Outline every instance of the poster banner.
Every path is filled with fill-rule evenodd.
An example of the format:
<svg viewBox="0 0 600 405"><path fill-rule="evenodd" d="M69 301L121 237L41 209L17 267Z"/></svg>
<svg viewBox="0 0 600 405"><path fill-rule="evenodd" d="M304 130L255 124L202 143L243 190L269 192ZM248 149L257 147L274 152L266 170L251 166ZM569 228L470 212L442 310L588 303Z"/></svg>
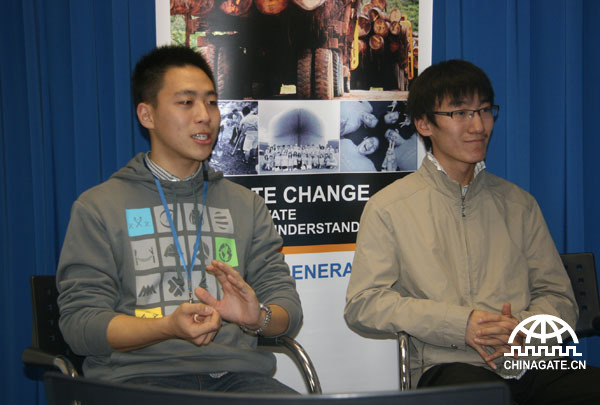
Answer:
<svg viewBox="0 0 600 405"><path fill-rule="evenodd" d="M176 43L192 47L202 53L213 70L221 114L221 130L210 161L211 166L223 172L227 178L251 189L263 197L284 242L284 252L303 304L304 322L297 339L310 355L325 393L389 390L398 389L397 345L393 337L362 336L349 329L343 318L346 288L351 273L356 237L364 204L380 189L417 169L424 154L424 148L405 112L408 86L419 69L419 48L430 49L428 44L419 44L424 2L430 8L430 1L406 0L337 0L251 1L157 0L157 44ZM275 377L301 392L307 392L297 368L287 356L278 354L278 366Z"/></svg>

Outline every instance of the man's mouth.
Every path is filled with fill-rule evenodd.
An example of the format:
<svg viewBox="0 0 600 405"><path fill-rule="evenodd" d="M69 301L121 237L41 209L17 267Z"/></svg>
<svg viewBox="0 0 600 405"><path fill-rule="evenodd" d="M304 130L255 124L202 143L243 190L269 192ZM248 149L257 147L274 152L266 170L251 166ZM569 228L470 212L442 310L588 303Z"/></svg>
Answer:
<svg viewBox="0 0 600 405"><path fill-rule="evenodd" d="M207 134L196 134L191 137L194 139L195 139L199 140L204 141L209 139L209 135Z"/></svg>

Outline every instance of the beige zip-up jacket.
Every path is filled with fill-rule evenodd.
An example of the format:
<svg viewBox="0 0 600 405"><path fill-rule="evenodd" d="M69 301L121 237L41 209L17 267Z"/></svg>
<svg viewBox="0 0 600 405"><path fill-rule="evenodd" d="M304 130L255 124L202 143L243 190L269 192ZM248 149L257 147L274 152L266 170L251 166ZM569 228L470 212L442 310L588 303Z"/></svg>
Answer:
<svg viewBox="0 0 600 405"><path fill-rule="evenodd" d="M412 336L410 348L412 381L415 386L423 372L433 365L451 362L461 362L487 367L477 352L465 343L467 321L471 311L476 309L499 313L504 302L511 302L513 316L521 320L536 314L549 314L559 317L574 328L577 317L577 308L570 282L538 205L531 195L517 186L484 170L475 177L463 198L460 185L441 171L427 158L419 170L393 183L374 195L366 205L361 219L353 265L346 298L345 319L350 327L360 332L389 334L404 331ZM523 373L502 368L503 358L497 360L499 374L505 377L517 376Z"/></svg>

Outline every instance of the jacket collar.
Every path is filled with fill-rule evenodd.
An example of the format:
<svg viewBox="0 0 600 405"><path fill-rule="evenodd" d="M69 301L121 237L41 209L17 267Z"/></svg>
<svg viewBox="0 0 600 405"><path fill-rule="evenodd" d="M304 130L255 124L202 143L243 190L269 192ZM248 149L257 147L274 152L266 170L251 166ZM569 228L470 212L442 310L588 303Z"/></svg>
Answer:
<svg viewBox="0 0 600 405"><path fill-rule="evenodd" d="M463 195L463 188L461 184L450 178L442 167L433 156L428 153L427 158L423 159L422 165L419 171L424 179L429 185L451 198L461 200ZM477 194L482 187L482 178L485 177L485 163L482 161L477 164L474 178L464 191L465 199L469 198Z"/></svg>

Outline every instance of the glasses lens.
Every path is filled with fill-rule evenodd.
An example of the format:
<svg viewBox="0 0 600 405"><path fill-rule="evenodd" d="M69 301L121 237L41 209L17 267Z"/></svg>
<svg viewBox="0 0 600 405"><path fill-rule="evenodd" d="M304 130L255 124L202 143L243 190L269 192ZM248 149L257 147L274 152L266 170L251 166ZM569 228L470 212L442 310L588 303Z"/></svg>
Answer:
<svg viewBox="0 0 600 405"><path fill-rule="evenodd" d="M492 115L495 120L498 116L499 110L499 106L497 105L493 105L492 108Z"/></svg>
<svg viewBox="0 0 600 405"><path fill-rule="evenodd" d="M459 122L464 122L468 119L471 118L472 112L473 111L463 110L457 110L452 112L451 113L451 118L456 121Z"/></svg>

